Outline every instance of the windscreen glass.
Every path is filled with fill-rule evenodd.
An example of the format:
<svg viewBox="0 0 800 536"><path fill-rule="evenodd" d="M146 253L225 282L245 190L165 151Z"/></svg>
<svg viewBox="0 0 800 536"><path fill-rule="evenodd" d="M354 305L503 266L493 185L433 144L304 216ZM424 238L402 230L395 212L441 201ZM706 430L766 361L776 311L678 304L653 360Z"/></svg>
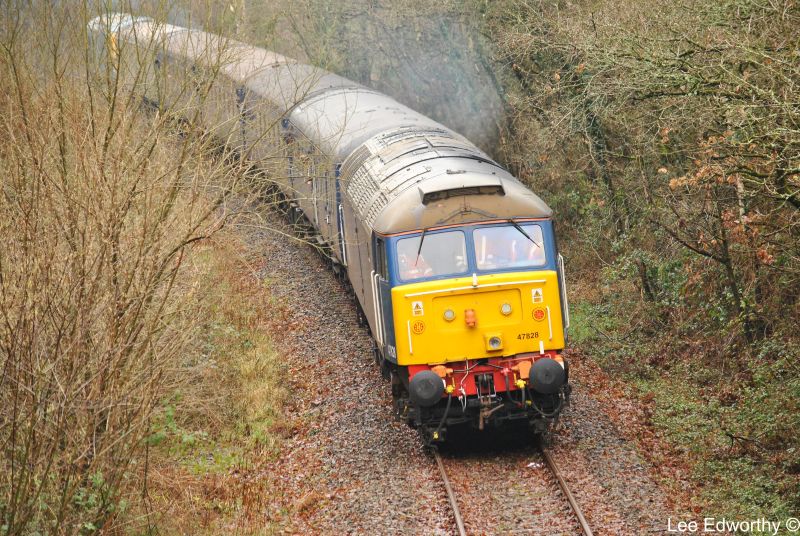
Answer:
<svg viewBox="0 0 800 536"><path fill-rule="evenodd" d="M499 227L478 228L473 231L473 235L477 265L478 270L489 270L524 267L538 267L546 263L542 229L538 224L520 224L518 228L512 225Z"/></svg>
<svg viewBox="0 0 800 536"><path fill-rule="evenodd" d="M465 237L463 231L450 231L438 233L426 233L423 240L422 235L409 238L400 239L397 243L397 262L400 279L407 281L432 277L463 274L468 272ZM423 244L420 250L420 240Z"/></svg>

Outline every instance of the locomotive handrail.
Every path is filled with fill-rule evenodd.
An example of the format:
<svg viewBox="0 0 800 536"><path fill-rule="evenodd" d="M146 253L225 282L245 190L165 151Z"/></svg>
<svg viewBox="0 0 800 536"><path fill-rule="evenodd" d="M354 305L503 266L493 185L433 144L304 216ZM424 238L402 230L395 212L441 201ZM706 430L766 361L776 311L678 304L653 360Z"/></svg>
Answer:
<svg viewBox="0 0 800 536"><path fill-rule="evenodd" d="M376 297L375 284L375 270L371 270L370 275L370 282L372 297L373 313L373 317L375 324L375 331L376 339L379 344L382 344L380 338L380 330L378 322L377 301Z"/></svg>
<svg viewBox="0 0 800 536"><path fill-rule="evenodd" d="M380 332L381 340L381 344L384 345L386 344L385 335L385 329L383 319L383 303L381 298L380 289L380 281L381 277L380 273L376 272L375 277L375 282L376 296L378 303L378 325Z"/></svg>
<svg viewBox="0 0 800 536"><path fill-rule="evenodd" d="M338 212L340 220L341 230L342 258L342 262L344 266L348 266L347 257L346 244L345 223L342 203L338 203Z"/></svg>
<svg viewBox="0 0 800 536"><path fill-rule="evenodd" d="M569 306L567 298L566 277L565 278L564 258L560 253L558 256L558 264L561 277L562 300L564 313L565 329L567 329L570 327L570 323Z"/></svg>
<svg viewBox="0 0 800 536"><path fill-rule="evenodd" d="M411 331L411 321L407 319L407 330L409 349L409 354L413 356L413 349Z"/></svg>

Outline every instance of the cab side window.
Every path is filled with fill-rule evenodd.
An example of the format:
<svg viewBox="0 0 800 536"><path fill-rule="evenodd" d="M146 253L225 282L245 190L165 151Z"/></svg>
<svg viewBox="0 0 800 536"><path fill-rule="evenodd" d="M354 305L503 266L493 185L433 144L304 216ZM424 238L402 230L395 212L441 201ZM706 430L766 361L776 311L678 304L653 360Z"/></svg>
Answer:
<svg viewBox="0 0 800 536"><path fill-rule="evenodd" d="M388 263L386 253L386 244L382 238L376 239L375 252L375 268L382 278L388 281Z"/></svg>

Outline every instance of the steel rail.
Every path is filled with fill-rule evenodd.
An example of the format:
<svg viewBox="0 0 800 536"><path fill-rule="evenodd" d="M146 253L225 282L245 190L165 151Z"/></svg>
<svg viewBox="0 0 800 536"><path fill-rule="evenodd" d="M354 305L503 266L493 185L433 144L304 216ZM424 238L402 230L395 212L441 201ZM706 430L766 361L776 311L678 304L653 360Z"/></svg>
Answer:
<svg viewBox="0 0 800 536"><path fill-rule="evenodd" d="M593 533L580 508L570 490L566 482L558 468L549 450L543 447L540 447L545 461L549 469L556 479L560 488L566 497L568 502L580 525L582 531L585 536L593 536Z"/></svg>
<svg viewBox="0 0 800 536"><path fill-rule="evenodd" d="M433 454L445 486L445 487L455 520L459 536L468 536L465 527L456 499L455 494L452 488L446 473L445 468L440 455L437 450L433 450Z"/></svg>

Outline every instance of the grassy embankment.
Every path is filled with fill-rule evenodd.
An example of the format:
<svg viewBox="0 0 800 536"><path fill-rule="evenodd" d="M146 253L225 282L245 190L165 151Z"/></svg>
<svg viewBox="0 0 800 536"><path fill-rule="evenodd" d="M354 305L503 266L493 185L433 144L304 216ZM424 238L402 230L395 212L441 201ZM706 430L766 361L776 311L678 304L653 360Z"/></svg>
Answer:
<svg viewBox="0 0 800 536"><path fill-rule="evenodd" d="M800 269L798 131L797 7L738 2L721 5L652 2L609 5L534 5L512 2L475 4L493 30L514 105L510 128L519 135L504 150L516 171L549 201L559 216L573 293L573 343L612 377L626 381L629 394L647 408L648 421L679 462L687 464L695 491L691 504L698 513L744 519L759 517L782 519L800 511L800 360L797 325L800 320Z"/></svg>

